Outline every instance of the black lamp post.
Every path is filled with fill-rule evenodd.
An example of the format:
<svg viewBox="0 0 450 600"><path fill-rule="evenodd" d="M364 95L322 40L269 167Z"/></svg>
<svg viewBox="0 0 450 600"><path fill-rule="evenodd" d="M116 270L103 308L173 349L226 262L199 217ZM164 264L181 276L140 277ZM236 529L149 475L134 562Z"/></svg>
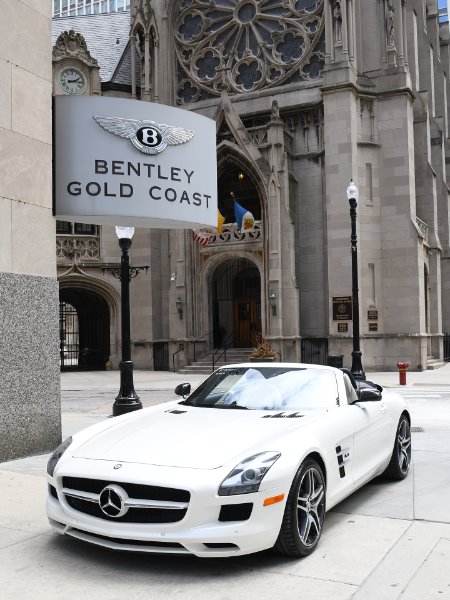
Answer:
<svg viewBox="0 0 450 600"><path fill-rule="evenodd" d="M361 360L360 339L359 306L358 264L357 259L356 208L359 194L356 186L352 179L347 189L347 196L350 206L351 228L351 246L352 268L352 294L353 340L352 362L351 371L355 379L362 380L366 379Z"/></svg>
<svg viewBox="0 0 450 600"><path fill-rule="evenodd" d="M134 389L133 374L133 363L131 359L130 314L130 281L143 269L148 270L148 266L138 267L130 267L128 250L131 246L132 240L134 233L134 227L121 227L117 226L116 231L122 252L120 269L112 268L104 268L103 271L111 271L114 277L121 280L121 318L122 358L120 364L120 390L118 395L115 400L113 407L113 416L117 416L143 408L142 404Z"/></svg>

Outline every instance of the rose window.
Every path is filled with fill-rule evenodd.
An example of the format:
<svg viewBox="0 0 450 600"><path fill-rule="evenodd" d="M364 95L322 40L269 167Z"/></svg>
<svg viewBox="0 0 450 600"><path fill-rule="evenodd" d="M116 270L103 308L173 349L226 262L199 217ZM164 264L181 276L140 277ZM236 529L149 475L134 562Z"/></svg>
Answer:
<svg viewBox="0 0 450 600"><path fill-rule="evenodd" d="M185 104L220 94L222 86L226 86L229 92L248 92L304 80L312 80L320 77L324 64L323 11L323 0L182 0L175 26L176 49L178 62L178 95L180 103Z"/></svg>

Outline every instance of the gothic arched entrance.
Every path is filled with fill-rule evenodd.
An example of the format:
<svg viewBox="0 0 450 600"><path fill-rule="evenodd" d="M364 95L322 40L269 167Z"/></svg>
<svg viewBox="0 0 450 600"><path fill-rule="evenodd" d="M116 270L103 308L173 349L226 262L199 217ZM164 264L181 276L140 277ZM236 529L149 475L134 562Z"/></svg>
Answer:
<svg viewBox="0 0 450 600"><path fill-rule="evenodd" d="M109 308L105 299L97 293L85 289L69 288L60 288L60 364L62 370L78 369L83 370L104 370L110 354L110 336L109 325L110 321Z"/></svg>
<svg viewBox="0 0 450 600"><path fill-rule="evenodd" d="M238 348L247 348L255 345L256 336L261 332L261 280L259 270L249 259L234 259L221 264L214 272L212 290L214 342L216 348L226 345Z"/></svg>

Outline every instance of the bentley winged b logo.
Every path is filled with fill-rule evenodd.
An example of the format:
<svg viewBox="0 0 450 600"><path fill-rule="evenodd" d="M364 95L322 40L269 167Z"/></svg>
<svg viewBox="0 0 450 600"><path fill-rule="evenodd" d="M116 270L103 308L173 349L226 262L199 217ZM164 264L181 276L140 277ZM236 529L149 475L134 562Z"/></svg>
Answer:
<svg viewBox="0 0 450 600"><path fill-rule="evenodd" d="M92 116L98 125L107 131L117 136L129 139L134 146L144 154L155 155L161 153L169 145L176 145L188 142L194 136L195 132L184 128L162 124L149 120L144 120L126 119L118 117L114 117Z"/></svg>

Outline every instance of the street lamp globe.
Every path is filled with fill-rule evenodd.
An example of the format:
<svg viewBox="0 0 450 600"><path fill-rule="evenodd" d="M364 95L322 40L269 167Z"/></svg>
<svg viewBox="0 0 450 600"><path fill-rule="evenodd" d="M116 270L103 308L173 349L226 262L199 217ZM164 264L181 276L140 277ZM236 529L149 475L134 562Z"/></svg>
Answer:
<svg viewBox="0 0 450 600"><path fill-rule="evenodd" d="M118 239L127 239L131 240L134 234L135 228L133 227L120 226L116 226L115 228Z"/></svg>
<svg viewBox="0 0 450 600"><path fill-rule="evenodd" d="M347 189L347 196L348 200L354 199L354 200L358 201L359 195L358 189L352 179Z"/></svg>

